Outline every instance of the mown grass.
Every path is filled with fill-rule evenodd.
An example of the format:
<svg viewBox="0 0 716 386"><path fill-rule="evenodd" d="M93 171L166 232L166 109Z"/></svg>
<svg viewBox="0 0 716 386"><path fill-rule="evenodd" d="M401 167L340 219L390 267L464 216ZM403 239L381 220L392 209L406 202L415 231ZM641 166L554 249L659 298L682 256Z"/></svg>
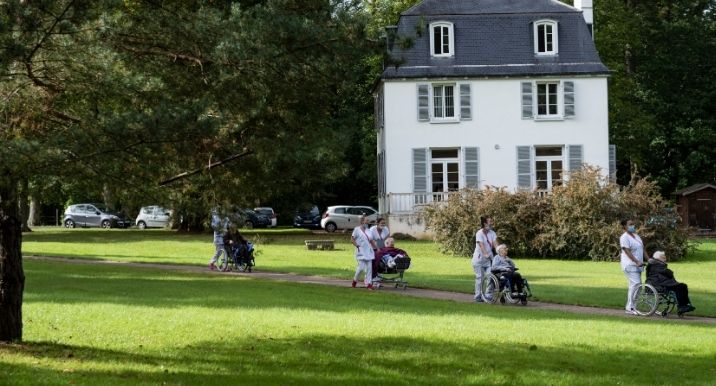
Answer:
<svg viewBox="0 0 716 386"><path fill-rule="evenodd" d="M24 235L23 250L25 254L172 264L205 265L213 252L210 234L183 234L160 230L119 230L39 228L34 232ZM515 259L522 273L530 282L537 300L567 304L622 308L626 297L626 281L617 262L566 261L551 259ZM260 253L256 258L258 270L305 274L350 279L355 269L350 234L312 234L306 230L287 229L254 230L246 235L256 242ZM412 267L406 274L411 286L471 293L474 289L474 277L469 259L442 254L436 244L428 241L399 241L398 246L408 251L413 259ZM693 315L716 316L716 281L712 280L716 268L716 240L704 239L696 253L685 261L670 264L678 280L688 283L692 300L697 308ZM308 251L303 242L307 239L334 239L336 247L335 251Z"/></svg>
<svg viewBox="0 0 716 386"><path fill-rule="evenodd" d="M713 326L652 319L571 314L519 307L466 304L401 296L391 293L272 281L210 273L196 274L132 267L64 264L60 262L27 260L24 311L24 344L0 345L0 385L213 385L248 384L277 385L300 384L323 385L384 384L609 385L618 384L641 385L665 384L708 385L716 378L716 337Z"/></svg>

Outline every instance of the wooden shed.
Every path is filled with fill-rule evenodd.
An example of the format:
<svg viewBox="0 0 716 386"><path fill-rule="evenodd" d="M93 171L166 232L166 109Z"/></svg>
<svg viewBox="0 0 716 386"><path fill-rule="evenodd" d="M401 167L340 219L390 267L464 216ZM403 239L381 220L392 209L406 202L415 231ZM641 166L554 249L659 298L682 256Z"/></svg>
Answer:
<svg viewBox="0 0 716 386"><path fill-rule="evenodd" d="M694 185L676 192L677 200L677 210L682 219L683 224L693 228L698 232L704 234L716 234L716 186L708 183L704 183Z"/></svg>

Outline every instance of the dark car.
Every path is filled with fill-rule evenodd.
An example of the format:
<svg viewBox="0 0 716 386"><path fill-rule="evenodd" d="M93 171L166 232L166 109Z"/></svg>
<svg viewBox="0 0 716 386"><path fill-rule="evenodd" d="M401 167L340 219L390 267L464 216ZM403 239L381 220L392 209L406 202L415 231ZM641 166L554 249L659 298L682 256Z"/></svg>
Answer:
<svg viewBox="0 0 716 386"><path fill-rule="evenodd" d="M113 227L126 228L132 226L132 221L124 215L120 213L115 213L108 211L104 205L92 203L93 204L80 204L70 205L65 211L63 222L64 226L68 228L83 227L100 227L108 229Z"/></svg>
<svg viewBox="0 0 716 386"><path fill-rule="evenodd" d="M294 227L301 228L320 229L321 227L320 220L321 222L321 214L319 208L314 205L297 209L295 213L293 224Z"/></svg>
<svg viewBox="0 0 716 386"><path fill-rule="evenodd" d="M238 214L238 219L234 220L241 226L248 228L260 228L269 227L271 224L271 219L267 216L250 209L240 209L237 214Z"/></svg>

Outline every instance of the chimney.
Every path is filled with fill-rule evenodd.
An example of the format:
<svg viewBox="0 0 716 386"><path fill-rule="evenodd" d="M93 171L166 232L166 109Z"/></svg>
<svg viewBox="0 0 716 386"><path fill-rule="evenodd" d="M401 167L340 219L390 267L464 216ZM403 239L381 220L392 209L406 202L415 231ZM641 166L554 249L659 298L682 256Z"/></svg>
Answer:
<svg viewBox="0 0 716 386"><path fill-rule="evenodd" d="M594 20L593 11L593 0L574 0L574 7L578 9L582 10L584 19L588 27L590 33L594 38L593 23L593 18Z"/></svg>

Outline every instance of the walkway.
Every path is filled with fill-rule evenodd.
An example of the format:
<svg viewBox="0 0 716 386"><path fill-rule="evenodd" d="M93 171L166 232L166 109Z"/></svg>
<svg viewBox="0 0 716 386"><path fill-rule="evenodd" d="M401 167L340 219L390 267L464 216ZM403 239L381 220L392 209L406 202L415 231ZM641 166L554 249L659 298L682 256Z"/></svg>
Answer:
<svg viewBox="0 0 716 386"><path fill-rule="evenodd" d="M56 261L75 264L117 265L198 273L243 276L271 280L326 285L341 287L350 286L350 280L284 273L266 272L254 272L250 273L209 271L205 267L180 265L123 262L98 260L75 259L56 257L30 256L24 256L24 259ZM392 286L381 287L380 291L388 292L407 296L443 300L447 300L464 303L473 303L473 295L469 294L439 290L417 288L397 289ZM613 316L628 318L639 318L638 316L626 315L622 310L530 301L526 307L537 309L552 310L573 313ZM716 318L710 317L687 316L679 318L671 314L667 319L659 316L653 316L649 318L674 322L686 322L716 324ZM489 306L482 304L476 304L476 306Z"/></svg>

